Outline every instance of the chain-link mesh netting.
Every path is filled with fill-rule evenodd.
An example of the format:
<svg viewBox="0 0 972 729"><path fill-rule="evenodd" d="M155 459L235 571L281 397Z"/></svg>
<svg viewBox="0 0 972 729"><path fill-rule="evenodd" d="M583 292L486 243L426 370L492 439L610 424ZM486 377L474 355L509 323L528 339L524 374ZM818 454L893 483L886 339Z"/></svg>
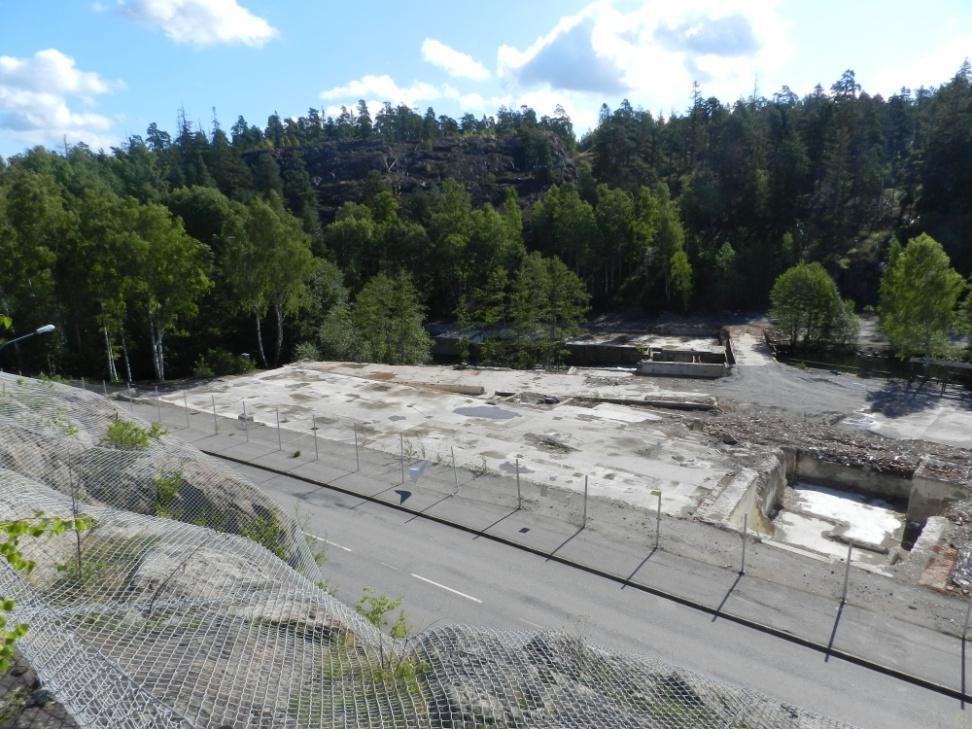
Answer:
<svg viewBox="0 0 972 729"><path fill-rule="evenodd" d="M27 518L39 511L67 517L80 512L94 519L90 529L23 541L24 552L39 565L28 577L0 566L0 593L17 601L12 619L32 626L17 646L53 694L83 727L624 727L752 729L840 726L821 717L651 659L619 656L560 633L499 632L458 626L436 628L402 641L389 638L317 586L322 576L299 527L255 488L175 439L148 433L149 425L117 410L101 397L49 383L0 376L0 520Z"/></svg>

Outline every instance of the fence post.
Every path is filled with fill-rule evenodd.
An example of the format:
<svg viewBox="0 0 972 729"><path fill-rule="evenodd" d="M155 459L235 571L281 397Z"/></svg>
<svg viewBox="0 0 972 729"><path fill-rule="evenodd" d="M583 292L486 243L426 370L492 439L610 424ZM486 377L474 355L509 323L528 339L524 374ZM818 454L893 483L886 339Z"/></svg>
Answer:
<svg viewBox="0 0 972 729"><path fill-rule="evenodd" d="M191 426L190 419L190 415L188 405L187 396L184 390L183 393L184 409L186 421L186 427L188 430Z"/></svg>
<svg viewBox="0 0 972 729"><path fill-rule="evenodd" d="M135 392L130 381L128 384L129 395L130 411L134 413L134 402Z"/></svg>
<svg viewBox="0 0 972 729"><path fill-rule="evenodd" d="M245 439L248 444L248 417L246 407L245 398L242 398L243 416L244 427L245 435Z"/></svg>
<svg viewBox="0 0 972 729"><path fill-rule="evenodd" d="M102 382L103 386L103 393L106 398L108 397L108 393L106 381L103 378Z"/></svg>
<svg viewBox="0 0 972 729"><path fill-rule="evenodd" d="M216 410L215 401L214 395L211 395L214 425L214 434L218 434L218 422Z"/></svg>
<svg viewBox="0 0 972 729"><path fill-rule="evenodd" d="M316 415L312 413L312 433L314 441L315 455L315 461L319 460L318 442L317 437Z"/></svg>
<svg viewBox="0 0 972 729"><path fill-rule="evenodd" d="M154 391L157 407L157 411L158 421L161 426L162 423L161 402L158 389L158 386L155 386Z"/></svg>
<svg viewBox="0 0 972 729"><path fill-rule="evenodd" d="M968 604L965 616L962 638L964 642L967 638L970 622L970 618L972 618L972 593L970 593Z"/></svg>
<svg viewBox="0 0 972 729"><path fill-rule="evenodd" d="M360 471L360 463L359 452L358 439L357 426L356 422L353 423L354 439L355 454L356 466L356 472Z"/></svg>
<svg viewBox="0 0 972 729"><path fill-rule="evenodd" d="M85 379L83 376L80 378L81 382L81 388L82 390L86 390L86 384Z"/></svg>
<svg viewBox="0 0 972 729"><path fill-rule="evenodd" d="M405 465L404 442L404 436L402 432L400 432L400 449L401 471L401 482L403 486L405 483Z"/></svg>
<svg viewBox="0 0 972 729"><path fill-rule="evenodd" d="M741 575L745 573L746 554L748 523L748 514L744 515L744 520L742 534L742 550L741 565L739 573Z"/></svg>
<svg viewBox="0 0 972 729"><path fill-rule="evenodd" d="M587 522L588 498L588 475L585 475L584 488L583 514L582 521L582 528L586 528Z"/></svg>
<svg viewBox="0 0 972 729"><path fill-rule="evenodd" d="M459 489L458 475L457 470L454 450L454 446L450 446L452 465L454 475L455 489L454 493L458 493Z"/></svg>
<svg viewBox="0 0 972 729"><path fill-rule="evenodd" d="M280 426L279 412L279 408L275 408L276 422L277 433L278 443L278 450L282 451L282 442Z"/></svg>
<svg viewBox="0 0 972 729"><path fill-rule="evenodd" d="M515 462L516 472L516 478L517 496L518 504L517 508L520 509L522 508L522 501L521 490L520 477L519 458L517 457Z"/></svg>
<svg viewBox="0 0 972 729"><path fill-rule="evenodd" d="M846 598L848 587L850 569L853 544L849 542L846 562L841 601L842 605L846 602Z"/></svg>
<svg viewBox="0 0 972 729"><path fill-rule="evenodd" d="M654 548L655 550L659 549L660 543L661 510L662 506L662 493L660 489L653 492L658 498L656 514L656 522L655 543Z"/></svg>

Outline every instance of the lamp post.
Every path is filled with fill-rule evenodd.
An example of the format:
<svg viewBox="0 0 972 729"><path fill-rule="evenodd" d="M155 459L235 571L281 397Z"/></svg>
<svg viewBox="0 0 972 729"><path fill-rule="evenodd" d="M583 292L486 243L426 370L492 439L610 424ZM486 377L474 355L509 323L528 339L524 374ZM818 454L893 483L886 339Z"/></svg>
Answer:
<svg viewBox="0 0 972 729"><path fill-rule="evenodd" d="M8 346L24 340L34 336L46 334L54 331L56 327L52 324L48 324L40 327L27 334L21 336L7 341L0 344L0 351L1 351Z"/></svg>
<svg viewBox="0 0 972 729"><path fill-rule="evenodd" d="M0 344L0 352L8 346L22 341L35 336L49 333L55 330L55 325L51 324L46 324L26 334L7 341Z"/></svg>

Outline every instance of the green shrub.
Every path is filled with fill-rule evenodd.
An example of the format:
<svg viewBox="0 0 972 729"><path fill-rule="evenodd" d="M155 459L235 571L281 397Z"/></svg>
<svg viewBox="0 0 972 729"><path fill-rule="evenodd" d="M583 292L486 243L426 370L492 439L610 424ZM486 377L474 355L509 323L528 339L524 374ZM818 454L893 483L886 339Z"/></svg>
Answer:
<svg viewBox="0 0 972 729"><path fill-rule="evenodd" d="M306 341L298 344L294 351L294 358L298 361L317 361L321 359L321 354L319 348L314 342Z"/></svg>
<svg viewBox="0 0 972 729"><path fill-rule="evenodd" d="M154 508L155 514L161 517L171 518L173 514L170 507L178 492L182 484L183 478L181 471L167 471L159 474L153 479L156 489Z"/></svg>
<svg viewBox="0 0 972 729"><path fill-rule="evenodd" d="M224 349L208 349L205 354L201 354L197 359L194 365L193 372L194 376L202 378L208 378L216 376L246 374L254 370L254 364L250 358L234 354Z"/></svg>
<svg viewBox="0 0 972 729"><path fill-rule="evenodd" d="M200 354L193 367L193 376L196 378L211 378L215 376L215 373L207 361L205 355Z"/></svg>
<svg viewBox="0 0 972 729"><path fill-rule="evenodd" d="M107 428L102 444L107 447L124 450L143 450L148 447L150 438L157 440L168 432L160 423L152 423L149 429L142 428L134 422L122 419L116 419Z"/></svg>
<svg viewBox="0 0 972 729"><path fill-rule="evenodd" d="M114 421L108 426L102 443L109 447L124 450L142 450L148 448L149 433L132 421L119 419Z"/></svg>
<svg viewBox="0 0 972 729"><path fill-rule="evenodd" d="M277 516L271 513L267 516L261 517L246 525L241 531L241 535L259 544L282 560L287 558L283 545L286 533Z"/></svg>

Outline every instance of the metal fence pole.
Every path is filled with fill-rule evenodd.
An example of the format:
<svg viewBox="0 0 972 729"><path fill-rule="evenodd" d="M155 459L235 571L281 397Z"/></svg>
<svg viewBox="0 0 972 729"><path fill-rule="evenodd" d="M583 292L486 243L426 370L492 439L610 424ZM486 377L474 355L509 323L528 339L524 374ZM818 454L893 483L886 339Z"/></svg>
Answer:
<svg viewBox="0 0 972 729"><path fill-rule="evenodd" d="M129 395L130 411L134 413L134 404L135 392L132 386L131 381L128 384Z"/></svg>
<svg viewBox="0 0 972 729"><path fill-rule="evenodd" d="M520 509L522 508L522 500L520 478L519 458L516 458L515 466L516 470L516 478L517 496L518 504L517 508Z"/></svg>
<svg viewBox="0 0 972 729"><path fill-rule="evenodd" d="M317 435L316 415L312 413L312 433L314 441L315 457L315 461L319 460L319 450Z"/></svg>
<svg viewBox="0 0 972 729"><path fill-rule="evenodd" d="M186 427L188 430L191 426L190 419L190 414L188 406L187 396L184 390L183 393L184 410L186 422Z"/></svg>
<svg viewBox="0 0 972 729"><path fill-rule="evenodd" d="M214 434L218 434L218 422L216 410L215 401L214 395L211 395L213 415L214 427Z"/></svg>
<svg viewBox="0 0 972 729"><path fill-rule="evenodd" d="M86 390L86 384L85 379L83 376L80 378L81 384L81 388L82 390Z"/></svg>
<svg viewBox="0 0 972 729"><path fill-rule="evenodd" d="M246 407L245 398L242 398L243 416L244 427L245 435L245 440L248 444L249 439L248 436L248 417Z"/></svg>
<svg viewBox="0 0 972 729"><path fill-rule="evenodd" d="M356 467L356 472L360 470L360 461L359 454L358 439L357 424L353 422L354 440L355 453Z"/></svg>
<svg viewBox="0 0 972 729"><path fill-rule="evenodd" d="M154 391L157 407L158 424L162 425L161 403L159 393L157 385L154 389Z"/></svg>
<svg viewBox="0 0 972 729"><path fill-rule="evenodd" d="M965 616L963 632L962 637L966 641L970 623L970 618L972 618L972 593L970 593L968 604Z"/></svg>
<svg viewBox="0 0 972 729"><path fill-rule="evenodd" d="M846 562L841 601L842 604L846 602L846 598L847 594L853 544L849 542Z"/></svg>
<svg viewBox="0 0 972 729"><path fill-rule="evenodd" d="M452 464L453 474L454 472L455 492L453 493L458 493L459 489L459 485L457 469L454 450L454 446L450 446Z"/></svg>
<svg viewBox="0 0 972 729"><path fill-rule="evenodd" d="M748 514L744 515L744 520L742 534L742 550L741 565L739 574L745 574L746 554L748 524Z"/></svg>
<svg viewBox="0 0 972 729"><path fill-rule="evenodd" d="M586 527L587 523L588 497L588 475L585 475L584 488L583 514L582 521L582 528Z"/></svg>
<svg viewBox="0 0 972 729"><path fill-rule="evenodd" d="M278 443L278 450L282 450L282 440L281 435L279 413L279 409L275 407L276 423Z"/></svg>
<svg viewBox="0 0 972 729"><path fill-rule="evenodd" d="M658 501L656 513L656 523L655 542L654 549L657 550L660 545L660 535L662 500L662 493L660 489L654 492L658 496Z"/></svg>
<svg viewBox="0 0 972 729"><path fill-rule="evenodd" d="M404 435L400 431L400 449L401 471L401 482L404 486L405 480L405 464L404 441Z"/></svg>
<svg viewBox="0 0 972 729"><path fill-rule="evenodd" d="M108 393L106 381L103 378L102 382L103 386L103 393L106 398L108 397Z"/></svg>

